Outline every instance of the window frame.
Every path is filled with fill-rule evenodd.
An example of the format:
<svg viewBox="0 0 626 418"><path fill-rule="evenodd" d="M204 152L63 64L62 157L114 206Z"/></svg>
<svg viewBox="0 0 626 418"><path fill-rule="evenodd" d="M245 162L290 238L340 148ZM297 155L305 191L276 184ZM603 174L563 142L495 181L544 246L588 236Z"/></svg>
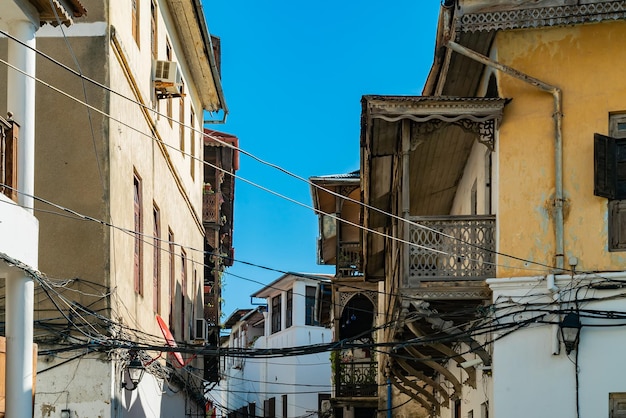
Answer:
<svg viewBox="0 0 626 418"><path fill-rule="evenodd" d="M609 395L609 418L622 418L626 417L626 407L622 410L616 410L616 406L619 404L626 404L626 392L610 392Z"/></svg>
<svg viewBox="0 0 626 418"><path fill-rule="evenodd" d="M155 61L158 57L158 13L157 4L155 0L151 0L151 49L152 56Z"/></svg>
<svg viewBox="0 0 626 418"><path fill-rule="evenodd" d="M608 241L607 246L609 252L626 251L626 113L609 113L609 137L598 133L594 134L594 195L608 199L607 207L608 215Z"/></svg>
<svg viewBox="0 0 626 418"><path fill-rule="evenodd" d="M132 35L138 48L140 46L140 11L141 9L140 4L140 0L131 0L131 27Z"/></svg>
<svg viewBox="0 0 626 418"><path fill-rule="evenodd" d="M317 297L317 286L305 286L305 325L312 326L317 326L318 324L315 318L315 304Z"/></svg>
<svg viewBox="0 0 626 418"><path fill-rule="evenodd" d="M160 315L161 311L160 305L161 299L161 232L160 209L153 201L153 306L154 312Z"/></svg>
<svg viewBox="0 0 626 418"><path fill-rule="evenodd" d="M134 229L135 234L134 239L134 290L138 295L143 296L143 223L143 207L142 184L141 178L135 169L133 175L133 207Z"/></svg>
<svg viewBox="0 0 626 418"><path fill-rule="evenodd" d="M175 262L176 258L174 240L175 234L169 226L168 229L168 241L169 263L169 308L170 306L169 315L169 325L171 329L172 333L174 333L174 321L175 293L175 285L176 281L175 279L176 271Z"/></svg>
<svg viewBox="0 0 626 418"><path fill-rule="evenodd" d="M290 328L293 324L293 289L289 289L286 293L286 298L285 321L285 328Z"/></svg>
<svg viewBox="0 0 626 418"><path fill-rule="evenodd" d="M282 299L282 295L278 295L271 298L271 334L277 333L277 332L281 331L281 321Z"/></svg>

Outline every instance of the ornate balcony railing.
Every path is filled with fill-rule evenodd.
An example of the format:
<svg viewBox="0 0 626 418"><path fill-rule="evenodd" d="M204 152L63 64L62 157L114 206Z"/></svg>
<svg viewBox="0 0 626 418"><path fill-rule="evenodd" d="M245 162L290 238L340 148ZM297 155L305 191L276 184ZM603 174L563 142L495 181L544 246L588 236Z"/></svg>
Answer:
<svg viewBox="0 0 626 418"><path fill-rule="evenodd" d="M211 192L209 193L205 191L203 195L203 223L220 223L220 209L223 202L223 198L221 192Z"/></svg>
<svg viewBox="0 0 626 418"><path fill-rule="evenodd" d="M409 287L422 281L447 280L481 280L495 276L495 216L445 216L443 217L410 217L411 221L422 226L410 226L410 242L417 245L411 245L409 250L408 283L404 283Z"/></svg>
<svg viewBox="0 0 626 418"><path fill-rule="evenodd" d="M359 276L363 275L360 271L361 265L361 250L359 242L346 242L339 245L339 253L337 259L337 266L336 264L337 275L343 277L350 277Z"/></svg>
<svg viewBox="0 0 626 418"><path fill-rule="evenodd" d="M376 361L348 362L337 361L336 369L340 373L336 377L336 396L341 397L373 397L377 396L377 371L378 365Z"/></svg>
<svg viewBox="0 0 626 418"><path fill-rule="evenodd" d="M205 319L209 327L219 325L220 308L220 304L219 295L213 291L204 295L205 299L204 314Z"/></svg>

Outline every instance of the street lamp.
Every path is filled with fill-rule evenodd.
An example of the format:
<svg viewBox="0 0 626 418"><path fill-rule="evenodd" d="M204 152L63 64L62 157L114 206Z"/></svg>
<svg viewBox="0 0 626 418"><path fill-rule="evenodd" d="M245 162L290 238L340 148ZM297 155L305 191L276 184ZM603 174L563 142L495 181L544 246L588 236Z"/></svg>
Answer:
<svg viewBox="0 0 626 418"><path fill-rule="evenodd" d="M145 372L145 369L142 362L135 355L130 362L126 368L125 373L127 377L122 383L122 387L127 390L131 391L135 390L142 379Z"/></svg>
<svg viewBox="0 0 626 418"><path fill-rule="evenodd" d="M570 354L571 351L577 349L578 344L579 340L580 331L582 326L579 315L574 312L568 312L565 316L559 325L560 329L561 337L566 349L566 354Z"/></svg>

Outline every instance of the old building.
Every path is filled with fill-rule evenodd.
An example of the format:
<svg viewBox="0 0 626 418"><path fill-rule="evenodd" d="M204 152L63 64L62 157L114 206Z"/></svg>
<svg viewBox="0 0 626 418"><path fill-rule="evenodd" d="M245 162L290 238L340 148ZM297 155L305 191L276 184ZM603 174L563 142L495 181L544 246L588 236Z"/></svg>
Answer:
<svg viewBox="0 0 626 418"><path fill-rule="evenodd" d="M335 274L331 281L333 303L332 308L333 342L348 341L361 345L373 345L377 320L378 302L378 284L364 281L362 272L360 215L361 211L360 192L360 177L358 171L345 174L320 176L309 178L314 206L319 214L318 264L335 265ZM347 347L333 352L331 357L333 374L333 396L330 400L332 413L336 416L351 417L372 417L378 406L378 366L376 350L370 349Z"/></svg>
<svg viewBox="0 0 626 418"><path fill-rule="evenodd" d="M361 214L349 218L362 227L360 263L354 263L364 284L378 284L378 306L374 340L381 346L378 355L378 390L375 410L358 412L365 416L484 417L492 416L521 417L622 416L625 393L620 381L624 372L618 350L626 341L622 330L624 269L622 167L626 108L624 102L625 56L620 44L626 32L626 8L621 1L570 1L549 0L534 2L453 0L442 3L434 61L422 96L366 96L362 98L360 190ZM319 190L313 192L320 215L321 261L341 267L342 230L350 228L341 208L348 203L347 180L331 184L311 179L334 195L334 202L324 204ZM343 406L340 381L335 385L334 406ZM336 297L337 310L346 309L346 298ZM357 411L335 410L335 416L357 415Z"/></svg>
<svg viewBox="0 0 626 418"><path fill-rule="evenodd" d="M224 326L232 331L224 345L229 355L222 362L220 383L209 393L224 416L239 418L250 417L291 417L306 416L317 417L324 401L330 399L330 361L327 352L305 352L307 347L331 342L330 317L330 293L328 278L322 275L288 273L254 293L251 297L265 300L266 304L253 309L238 309L225 321ZM255 356L250 353L303 347L303 352L292 355Z"/></svg>
<svg viewBox="0 0 626 418"><path fill-rule="evenodd" d="M201 5L191 1L148 0L99 2L87 0L83 3L89 13L70 26L58 25L68 19L57 9L46 18L55 24L43 26L37 33L36 76L41 81L36 88L34 199L39 228L39 270L45 274L42 286L35 289L35 341L39 343L36 416L65 411L77 416L187 416L204 412L203 359L184 354L162 354L158 348L174 344L193 345L204 342L203 304L205 230L203 223L203 129L205 116L225 115L226 109L218 68L218 46L212 42ZM0 39L0 57L5 59L12 40ZM144 372L138 385L131 380L136 367ZM10 110L3 96L0 107Z"/></svg>
<svg viewBox="0 0 626 418"><path fill-rule="evenodd" d="M204 317L207 322L208 330L207 341L210 346L219 346L221 324L222 278L224 269L232 265L234 261L233 233L234 217L235 174L239 167L239 161L238 138L232 135L212 130L205 129L204 146L204 160L203 211L202 220L206 231L204 289ZM219 381L218 357L205 356L205 380L209 382L215 382Z"/></svg>

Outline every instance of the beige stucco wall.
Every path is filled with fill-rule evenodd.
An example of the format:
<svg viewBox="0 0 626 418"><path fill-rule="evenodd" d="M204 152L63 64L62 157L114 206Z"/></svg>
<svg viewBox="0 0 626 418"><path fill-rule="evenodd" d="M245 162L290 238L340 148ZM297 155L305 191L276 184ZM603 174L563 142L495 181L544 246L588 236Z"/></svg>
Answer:
<svg viewBox="0 0 626 418"><path fill-rule="evenodd" d="M571 256L578 257L578 270L614 270L623 269L626 253L609 253L607 249L607 200L593 195L593 132L608 133L608 112L625 110L626 86L623 81L626 77L626 68L618 63L626 62L626 53L620 40L626 38L626 22L606 22L570 27L510 31L498 33L494 46L497 60L520 71L561 88L563 92L563 182L566 201L565 216L565 262ZM553 102L552 96L510 76L498 73L499 96L514 99L506 106L498 141L498 215L499 251L548 265L554 265L554 225L551 208L554 191L554 144ZM541 267L498 256L498 276L524 276L546 270ZM522 270L526 267L538 270Z"/></svg>
<svg viewBox="0 0 626 418"><path fill-rule="evenodd" d="M177 282L171 293L169 287L169 256L167 242L161 243L161 293L160 306L161 316L168 321L170 295L181 301L181 246L185 247L187 262L187 281L185 291L185 314L192 322L196 312L202 312L201 299L195 298L203 281L203 229L195 220L201 220L202 193L202 165L195 160L195 177L191 177L191 157L180 152L179 124L171 123L155 112L151 112L149 122L136 104L119 96L111 95L111 119L108 123L111 165L111 215L118 225L133 230L133 173L137 173L141 179L143 199L143 232L152 237L153 222L152 217L153 204L159 208L162 239L167 240L168 228L173 231L176 245L175 275ZM110 255L116 273L111 279L112 286L118 289L119 309L128 309L136 315L135 320L146 330L156 335L161 333L154 319L152 273L153 269L152 238L146 238L143 257L144 296L134 293L132 254L134 242L133 237L122 231L114 231ZM147 106L157 110L151 82L151 56L149 31L142 31L139 45L135 42L129 29L128 14L112 7L111 22L117 29L117 36L130 63L130 68ZM201 107L191 79L185 77L185 64L178 54L179 42L174 33L166 33L164 22L160 16L158 33L159 41L159 59L165 59L166 35L173 48L173 59L178 62L185 82L185 118L182 122L189 125L192 107L195 112L194 125L199 129L202 125ZM108 57L112 86L124 96L138 100L129 85L120 62L113 52ZM141 1L143 28L150 27L150 1ZM175 310L175 322L169 326L175 329L175 338L181 339L181 309L178 305ZM153 139L149 127L151 122L156 123L158 132L165 146L163 151ZM172 112L174 119L178 120L180 99L173 99ZM190 130L185 131L185 152L190 154L191 146ZM195 132L195 155L200 156L201 137ZM162 114L166 112L166 100L161 100L158 108ZM185 328L185 338L189 339L189 329ZM192 207L186 203L186 195ZM186 191L182 194L179 185Z"/></svg>

